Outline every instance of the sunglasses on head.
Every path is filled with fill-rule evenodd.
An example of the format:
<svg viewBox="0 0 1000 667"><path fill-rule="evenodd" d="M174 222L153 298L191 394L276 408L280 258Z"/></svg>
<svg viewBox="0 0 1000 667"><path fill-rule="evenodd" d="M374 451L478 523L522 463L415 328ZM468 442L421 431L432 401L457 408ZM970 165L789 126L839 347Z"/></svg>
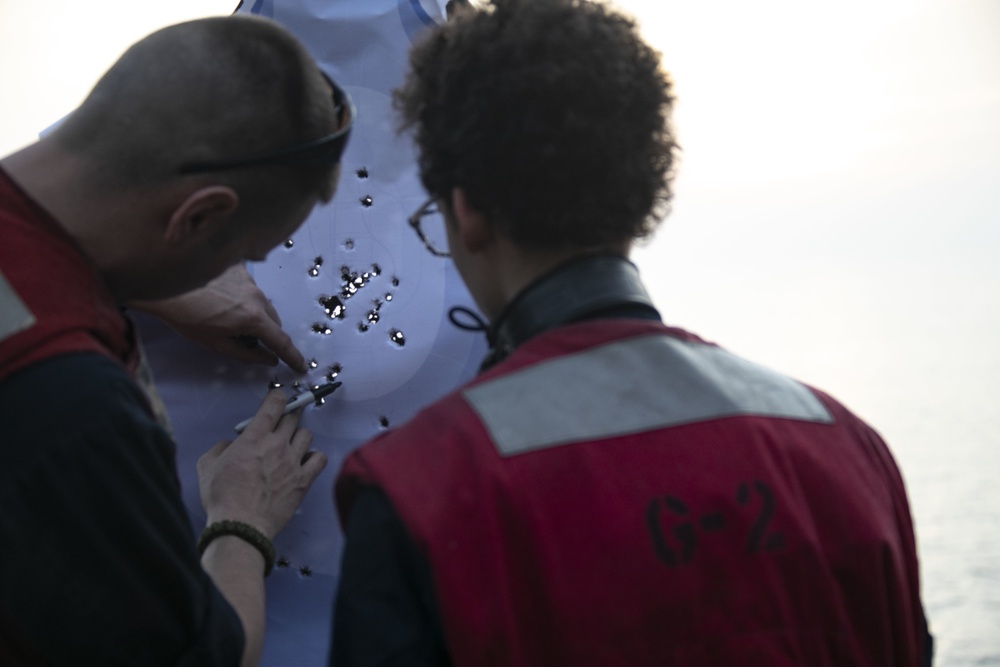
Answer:
<svg viewBox="0 0 1000 667"><path fill-rule="evenodd" d="M229 160L206 161L183 164L179 169L181 174L185 174L241 168L269 164L323 164L332 165L339 162L346 145L356 114L356 109L349 95L324 73L323 77L332 88L332 98L339 127L334 133L311 141Z"/></svg>

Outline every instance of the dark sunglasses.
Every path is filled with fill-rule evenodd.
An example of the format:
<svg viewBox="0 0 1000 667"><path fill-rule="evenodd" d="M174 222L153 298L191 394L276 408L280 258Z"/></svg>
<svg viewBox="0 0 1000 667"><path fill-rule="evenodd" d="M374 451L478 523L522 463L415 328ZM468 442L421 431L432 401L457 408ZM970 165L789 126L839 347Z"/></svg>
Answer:
<svg viewBox="0 0 1000 667"><path fill-rule="evenodd" d="M346 145L356 114L356 109L349 95L324 73L323 77L332 88L332 98L339 127L334 133L308 142L228 160L196 162L184 164L179 168L180 174L186 174L249 167L267 163L278 164L325 164L332 165L339 162Z"/></svg>

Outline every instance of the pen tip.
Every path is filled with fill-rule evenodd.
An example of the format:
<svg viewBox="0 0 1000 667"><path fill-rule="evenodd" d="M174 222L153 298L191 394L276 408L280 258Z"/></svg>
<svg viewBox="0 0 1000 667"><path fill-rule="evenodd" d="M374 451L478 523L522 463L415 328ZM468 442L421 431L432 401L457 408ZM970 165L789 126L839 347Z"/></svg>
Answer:
<svg viewBox="0 0 1000 667"><path fill-rule="evenodd" d="M332 393L343 384L339 380L337 382L322 384L313 391L313 395L318 399L328 395Z"/></svg>

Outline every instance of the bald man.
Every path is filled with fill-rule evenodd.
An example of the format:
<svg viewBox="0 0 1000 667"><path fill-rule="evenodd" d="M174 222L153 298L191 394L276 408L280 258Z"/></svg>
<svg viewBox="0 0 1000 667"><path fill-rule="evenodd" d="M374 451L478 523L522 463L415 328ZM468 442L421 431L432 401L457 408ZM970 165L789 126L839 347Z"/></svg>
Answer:
<svg viewBox="0 0 1000 667"><path fill-rule="evenodd" d="M294 414L283 416L285 396L272 391L240 438L216 444L199 462L200 491L208 522L196 543L181 499L171 438L157 422L136 377L138 351L123 304L181 296L223 274L238 275L244 262L260 260L295 231L317 203L331 199L354 110L345 94L321 73L303 47L276 23L248 16L194 20L161 30L137 43L106 73L78 110L50 135L0 161L0 525L0 664L91 665L252 665L260 658L264 628L264 578L274 561L272 538L282 530L326 462ZM296 351L285 349L281 355L294 364Z"/></svg>

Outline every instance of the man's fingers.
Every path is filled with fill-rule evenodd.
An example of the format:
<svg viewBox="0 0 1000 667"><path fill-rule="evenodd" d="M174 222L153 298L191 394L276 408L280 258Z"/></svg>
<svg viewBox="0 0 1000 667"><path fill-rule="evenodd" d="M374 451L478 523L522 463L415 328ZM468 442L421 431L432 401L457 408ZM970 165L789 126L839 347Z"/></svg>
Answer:
<svg viewBox="0 0 1000 667"><path fill-rule="evenodd" d="M315 480L327 465L328 460L325 454L317 450L311 450L305 454L302 460L303 471L308 481L308 485L311 486Z"/></svg>
<svg viewBox="0 0 1000 667"><path fill-rule="evenodd" d="M243 433L256 439L274 431L276 426L282 418L284 410L288 400L284 393L277 388L269 391L263 400L259 409Z"/></svg>
<svg viewBox="0 0 1000 667"><path fill-rule="evenodd" d="M267 346L277 355L277 357L296 372L303 373L307 371L306 361L303 355L298 349L290 337L282 331L282 342Z"/></svg>
<svg viewBox="0 0 1000 667"><path fill-rule="evenodd" d="M279 327L283 324L279 314L270 301L262 295L264 299L263 308L270 319Z"/></svg>
<svg viewBox="0 0 1000 667"><path fill-rule="evenodd" d="M295 345L291 337L273 320L259 320L253 332L263 346L291 368L299 373L307 370L304 357Z"/></svg>
<svg viewBox="0 0 1000 667"><path fill-rule="evenodd" d="M247 336L241 336L236 338L232 338L223 343L216 344L215 351L242 362L273 366L278 363L278 357L270 350L259 344L255 337ZM254 341L252 347L248 341Z"/></svg>
<svg viewBox="0 0 1000 667"><path fill-rule="evenodd" d="M299 424L303 410L303 408L299 408L281 418L275 428L275 432L283 441L290 442L294 436Z"/></svg>
<svg viewBox="0 0 1000 667"><path fill-rule="evenodd" d="M232 442L231 440L221 440L216 443L209 449L200 456L197 462L197 467L199 474L206 465L211 461L218 458Z"/></svg>
<svg viewBox="0 0 1000 667"><path fill-rule="evenodd" d="M302 459L306 454L312 442L313 438L312 433L305 429L297 429L292 436L290 442L290 446L292 454L296 459Z"/></svg>

